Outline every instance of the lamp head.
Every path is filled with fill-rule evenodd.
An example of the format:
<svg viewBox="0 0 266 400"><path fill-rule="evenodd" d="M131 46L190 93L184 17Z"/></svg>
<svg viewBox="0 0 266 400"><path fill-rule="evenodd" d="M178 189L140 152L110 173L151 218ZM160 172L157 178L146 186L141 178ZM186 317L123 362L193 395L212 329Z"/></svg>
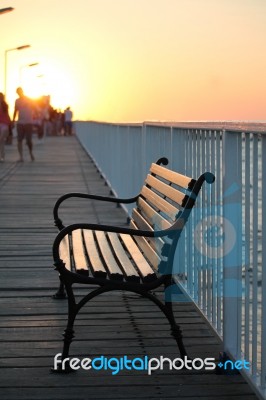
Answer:
<svg viewBox="0 0 266 400"><path fill-rule="evenodd" d="M12 7L8 7L0 9L0 14L2 14L10 12L14 10L14 8Z"/></svg>
<svg viewBox="0 0 266 400"><path fill-rule="evenodd" d="M31 47L30 45L23 45L16 48L18 49L16 50L20 50L25 49Z"/></svg>

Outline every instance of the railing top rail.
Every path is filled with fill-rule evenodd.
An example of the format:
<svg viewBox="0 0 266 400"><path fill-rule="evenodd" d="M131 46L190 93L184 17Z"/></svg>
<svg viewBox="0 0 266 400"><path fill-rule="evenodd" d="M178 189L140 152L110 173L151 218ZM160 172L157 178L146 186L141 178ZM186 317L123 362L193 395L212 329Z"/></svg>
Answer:
<svg viewBox="0 0 266 400"><path fill-rule="evenodd" d="M148 121L143 123L147 126L162 126L178 128L187 129L202 129L219 130L223 130L235 132L242 132L251 133L249 132L258 133L266 133L266 122L260 122L238 121L199 121L177 122L168 122L152 121L150 122Z"/></svg>
<svg viewBox="0 0 266 400"><path fill-rule="evenodd" d="M140 123L135 122L137 123L117 122L110 122L104 121L86 120L78 120L75 122L88 123L92 123L101 125L114 126L119 126L136 127L140 127L144 124L142 122Z"/></svg>
<svg viewBox="0 0 266 400"><path fill-rule="evenodd" d="M238 121L190 121L186 122L162 121L145 121L142 123L129 123L96 121L90 120L92 121L77 121L80 122L89 122L101 125L111 126L132 127L137 127L146 126L176 128L187 129L214 130L235 132L254 133L266 134L266 122Z"/></svg>

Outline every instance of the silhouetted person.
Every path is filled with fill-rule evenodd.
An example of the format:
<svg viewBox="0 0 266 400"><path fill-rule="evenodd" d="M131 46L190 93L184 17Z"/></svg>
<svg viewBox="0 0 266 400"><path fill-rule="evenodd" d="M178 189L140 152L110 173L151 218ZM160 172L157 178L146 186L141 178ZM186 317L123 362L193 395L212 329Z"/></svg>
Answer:
<svg viewBox="0 0 266 400"><path fill-rule="evenodd" d="M19 157L20 155L19 161L24 162L23 155L23 139L26 139L26 143L29 149L30 156L32 161L34 161L32 138L33 119L34 107L32 102L29 98L25 96L21 87L19 87L16 91L19 97L15 102L15 107L13 117L13 124L18 113L17 131L18 147Z"/></svg>
<svg viewBox="0 0 266 400"><path fill-rule="evenodd" d="M64 122L65 136L73 134L72 133L72 120L73 114L69 107L67 107L64 112Z"/></svg>
<svg viewBox="0 0 266 400"><path fill-rule="evenodd" d="M11 122L8 111L8 106L5 100L3 93L0 93L0 161L3 162L5 157L5 145L9 132L9 125L10 127Z"/></svg>

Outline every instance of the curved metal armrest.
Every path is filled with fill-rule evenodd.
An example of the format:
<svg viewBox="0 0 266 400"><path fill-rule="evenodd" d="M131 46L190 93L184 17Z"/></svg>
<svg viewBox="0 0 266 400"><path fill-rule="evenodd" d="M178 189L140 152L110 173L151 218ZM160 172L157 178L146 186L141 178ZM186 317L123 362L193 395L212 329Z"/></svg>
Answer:
<svg viewBox="0 0 266 400"><path fill-rule="evenodd" d="M84 229L100 231L127 234L133 236L138 236L155 238L174 235L177 229L182 229L183 225L181 221L180 228L175 228L175 230L171 228L163 230L155 231L140 230L129 228L125 228L116 226L93 224L82 223L72 224L63 228L57 235L54 241L53 248L53 256L55 261L60 260L59 251L59 246L62 239L68 234L77 229Z"/></svg>
<svg viewBox="0 0 266 400"><path fill-rule="evenodd" d="M125 204L129 204L135 202L139 196L140 195L138 195L134 197L125 199L119 198L102 196L98 195L87 194L85 193L71 192L59 197L54 206L53 213L55 226L57 226L59 230L63 230L64 226L61 219L59 218L58 213L59 207L63 201L67 200L67 199L75 197L76 198L81 198L95 200L110 202L112 202L118 204L120 203Z"/></svg>

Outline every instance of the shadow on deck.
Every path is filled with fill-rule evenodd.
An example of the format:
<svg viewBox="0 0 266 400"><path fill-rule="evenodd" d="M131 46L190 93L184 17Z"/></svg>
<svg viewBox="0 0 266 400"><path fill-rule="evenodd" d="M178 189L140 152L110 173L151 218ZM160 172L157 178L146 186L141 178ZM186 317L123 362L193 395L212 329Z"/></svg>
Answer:
<svg viewBox="0 0 266 400"><path fill-rule="evenodd" d="M1 400L24 400L95 399L184 399L255 400L256 396L240 375L220 376L211 371L169 371L168 367L148 375L146 371L122 371L114 376L110 370L90 371L80 370L70 375L51 374L49 370L53 365L54 356L62 351L62 334L66 323L67 301L56 301L51 298L58 285L58 277L52 266L51 247L57 230L53 226L52 209L57 198L68 191L82 191L106 195L109 190L100 177L94 165L74 137L49 137L42 143L35 141L36 162L27 161L16 164L17 154L16 145L6 146L6 162L0 165L0 248L1 270L0 371L0 384ZM135 295L110 293L97 298L83 309L77 320L74 340L71 349L71 355L81 358L105 356L109 358L127 356L131 359L138 357L168 357L172 359L179 357L178 351L166 320L152 303ZM190 357L218 357L222 345L193 305L189 303L175 304L177 318L183 330L185 343ZM70 200L65 207L64 223L84 221L84 212L88 222L103 222L110 224L118 221L122 225L127 222L123 210L103 203L96 206L88 201L80 206Z"/></svg>

